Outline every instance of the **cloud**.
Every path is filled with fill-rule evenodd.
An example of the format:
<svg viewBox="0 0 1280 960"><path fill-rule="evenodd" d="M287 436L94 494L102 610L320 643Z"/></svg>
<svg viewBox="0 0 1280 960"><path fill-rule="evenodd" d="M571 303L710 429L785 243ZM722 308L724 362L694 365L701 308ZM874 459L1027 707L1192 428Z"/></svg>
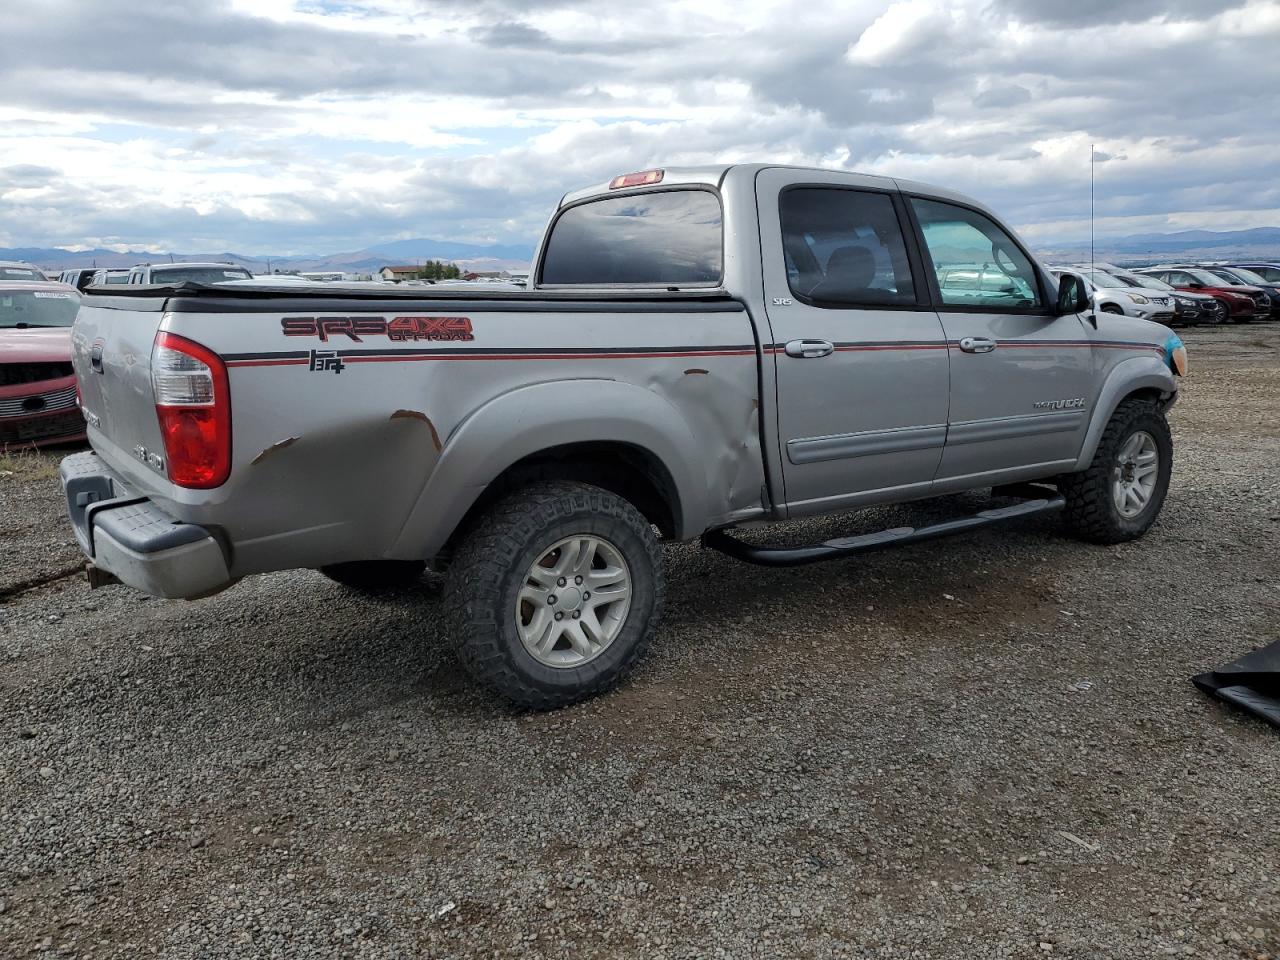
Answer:
<svg viewBox="0 0 1280 960"><path fill-rule="evenodd" d="M1072 228L1087 213L1091 143L1096 148L1097 209L1113 222L1217 223L1229 211L1280 209L1273 173L1280 129L1268 91L1280 88L1280 3L1176 0L1113 4L1084 0L1069 10L1047 0L744 1L728 7L655 1L640 8L554 0L366 0L139 0L125 17L102 17L93 0L50 0L40 16L8 19L0 78L0 245L138 245L261 253L326 252L411 236L530 243L564 191L647 166L763 160L844 168L943 183L991 204L1033 235Z"/></svg>

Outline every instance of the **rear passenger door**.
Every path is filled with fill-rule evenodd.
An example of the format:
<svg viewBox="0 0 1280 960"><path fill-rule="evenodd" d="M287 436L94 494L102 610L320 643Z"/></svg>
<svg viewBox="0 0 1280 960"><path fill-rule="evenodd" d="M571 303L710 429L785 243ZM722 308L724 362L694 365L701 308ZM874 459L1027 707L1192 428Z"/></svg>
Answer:
<svg viewBox="0 0 1280 960"><path fill-rule="evenodd" d="M1082 446L1092 399L1092 332L1080 315L1055 316L1038 268L1009 232L984 212L961 204L929 197L910 196L909 205L930 269L934 300L949 344L951 390L946 446L937 476L939 490L983 485L984 478L1001 483L1008 473L1043 474L1074 462Z"/></svg>
<svg viewBox="0 0 1280 960"><path fill-rule="evenodd" d="M948 389L947 354L942 326L928 301L918 254L908 243L905 213L898 192L879 178L814 173L811 181L796 185L794 172L774 169L760 172L756 185L761 222L765 301L772 338L765 361L776 364L777 424L786 500L794 516L910 495L925 495L932 483L945 441Z"/></svg>

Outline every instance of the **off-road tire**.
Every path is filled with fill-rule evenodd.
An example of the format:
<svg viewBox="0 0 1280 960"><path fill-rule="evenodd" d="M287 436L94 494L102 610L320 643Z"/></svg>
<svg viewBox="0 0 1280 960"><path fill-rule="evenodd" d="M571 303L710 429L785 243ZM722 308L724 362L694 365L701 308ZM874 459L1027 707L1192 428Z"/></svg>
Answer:
<svg viewBox="0 0 1280 960"><path fill-rule="evenodd" d="M1058 486L1066 501L1064 516L1068 528L1081 539L1100 544L1113 544L1133 540L1143 536L1159 516L1171 478L1173 447L1168 422L1156 404L1146 400L1130 399L1121 403L1106 426L1090 465L1086 470L1059 478ZM1159 457L1156 485L1148 504L1138 516L1126 519L1117 509L1112 496L1113 473L1121 450L1130 437L1137 431L1147 431L1155 441Z"/></svg>
<svg viewBox="0 0 1280 960"><path fill-rule="evenodd" d="M531 484L495 504L460 543L447 574L444 598L451 640L465 669L480 682L519 706L541 710L554 709L595 696L615 686L641 659L659 621L665 592L660 549L652 526L631 503L604 489L580 482L552 481ZM526 649L516 629L516 596L530 566L552 545L564 538L580 534L602 537L618 548L631 572L631 603L619 634L593 659L574 667L554 667L539 662Z"/></svg>
<svg viewBox="0 0 1280 960"><path fill-rule="evenodd" d="M368 560L339 563L320 567L320 572L331 580L362 593L378 593L410 586L422 576L425 568L425 561L379 560Z"/></svg>

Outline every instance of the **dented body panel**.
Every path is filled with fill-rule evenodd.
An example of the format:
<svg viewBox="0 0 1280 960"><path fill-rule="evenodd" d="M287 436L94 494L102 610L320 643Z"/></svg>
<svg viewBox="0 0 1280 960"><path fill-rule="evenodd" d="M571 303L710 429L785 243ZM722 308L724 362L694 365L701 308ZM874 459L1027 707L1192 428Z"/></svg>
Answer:
<svg viewBox="0 0 1280 960"><path fill-rule="evenodd" d="M633 445L666 465L679 496L677 537L694 537L709 527L762 513L764 480L759 428L758 350L749 316L742 304L721 297L637 316L610 304L604 312L573 308L574 346L547 345L547 325L565 318L538 311L490 310L482 303L442 304L419 299L363 306L360 325L327 322L352 317L351 303L320 304L334 309L298 311L237 303L223 313L208 299L189 304L173 297L159 318L158 329L201 342L225 359L229 375L234 439L230 480L216 490L192 491L175 486L130 452L135 444L160 448L153 417L108 403L109 391L85 396L101 425L89 428L93 447L126 484L179 520L218 529L229 546L233 577L304 563L310 566L377 557L432 557L488 483L523 457L570 443L612 442ZM403 318L447 315L467 323L443 334L457 339L395 341L372 331ZM96 310L81 327L87 340L97 333ZM134 369L122 358L105 358L110 368ZM86 370L81 377L95 384L103 379Z"/></svg>
<svg viewBox="0 0 1280 960"><path fill-rule="evenodd" d="M470 510L514 464L594 444L634 453L655 472L669 511L669 536L681 540L746 521L783 519L1056 475L1085 467L1115 405L1139 389L1171 404L1178 386L1165 356L1169 331L1141 320L1023 310L1013 317L948 306L925 270L926 258L906 209L913 196L974 204L948 192L878 177L749 165L669 171L655 192L688 189L715 195L724 222L719 281L669 289L608 284L572 289L540 283L543 239L530 290L459 286L430 288L222 287L137 288L86 297L73 333L74 361L95 456L70 464L63 475L78 535L93 559L94 516L142 500L179 526L192 525L223 554L226 584L252 573L371 559L437 560ZM842 188L892 200L918 284L911 307L813 304L792 293L796 269L780 238L779 204L787 189ZM228 480L211 489L189 489L169 482L148 361L161 331L201 344L225 363L230 395L231 467ZM167 595L208 593L208 578L143 577L135 585L163 581ZM594 198L619 197L604 185L566 196L552 221ZM1043 302L1056 295L1056 280L1036 264ZM146 568L146 551L134 543L130 570ZM993 347L975 352L969 342L986 337Z"/></svg>

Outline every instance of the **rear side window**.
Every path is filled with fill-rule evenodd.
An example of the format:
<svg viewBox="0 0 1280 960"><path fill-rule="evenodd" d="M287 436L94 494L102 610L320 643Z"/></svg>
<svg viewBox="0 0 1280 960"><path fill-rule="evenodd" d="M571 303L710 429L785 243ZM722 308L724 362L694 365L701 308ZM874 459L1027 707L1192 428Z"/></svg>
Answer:
<svg viewBox="0 0 1280 960"><path fill-rule="evenodd" d="M792 293L805 302L822 307L893 306L915 305L917 298L900 223L889 195L827 187L803 187L785 190L780 197L780 217L788 280Z"/></svg>
<svg viewBox="0 0 1280 960"><path fill-rule="evenodd" d="M913 198L911 202L922 231L927 251L936 273L942 302L951 306L1024 312L1042 307L1035 269L1006 231L985 215L969 209L938 201Z"/></svg>
<svg viewBox="0 0 1280 960"><path fill-rule="evenodd" d="M719 284L722 274L723 219L719 198L706 190L676 190L603 198L571 207L557 218L547 242L540 282L549 285L706 286Z"/></svg>

